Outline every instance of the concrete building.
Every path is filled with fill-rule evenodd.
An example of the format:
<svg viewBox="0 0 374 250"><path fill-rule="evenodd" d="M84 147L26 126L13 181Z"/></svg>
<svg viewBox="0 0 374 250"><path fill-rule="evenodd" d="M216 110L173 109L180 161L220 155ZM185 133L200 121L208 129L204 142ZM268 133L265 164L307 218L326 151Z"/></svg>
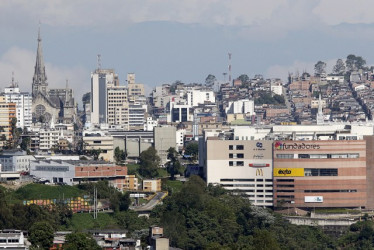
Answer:
<svg viewBox="0 0 374 250"><path fill-rule="evenodd" d="M127 87L123 86L111 86L107 88L107 119L106 123L110 125L120 125L124 130L129 130L129 110L128 95L128 91Z"/></svg>
<svg viewBox="0 0 374 250"><path fill-rule="evenodd" d="M169 127L155 127L154 130L154 146L156 150L158 155L161 159L161 164L165 164L168 161L167 156L167 150L171 147L176 148L176 127L172 126L167 126Z"/></svg>
<svg viewBox="0 0 374 250"><path fill-rule="evenodd" d="M134 102L136 103L130 103L129 106L129 128L132 129L139 130L144 129L144 125L146 122L147 105L144 103Z"/></svg>
<svg viewBox="0 0 374 250"><path fill-rule="evenodd" d="M29 245L26 244L25 238L23 232L20 230L9 229L5 229L0 231L0 249L10 249L21 250L25 250L29 249Z"/></svg>
<svg viewBox="0 0 374 250"><path fill-rule="evenodd" d="M12 139L12 119L17 117L16 116L16 103L10 103L6 102L6 98L4 96L0 96L0 127L4 128L0 132L1 139L0 142L0 147L4 146L8 140Z"/></svg>
<svg viewBox="0 0 374 250"><path fill-rule="evenodd" d="M313 140L309 141L274 141L274 206L301 207L328 207L363 208L368 207L367 200L368 196L373 196L366 185L373 180L373 176L368 176L366 173L374 167L367 164L367 152L373 150L368 148L366 140ZM371 135L370 140L374 141Z"/></svg>
<svg viewBox="0 0 374 250"><path fill-rule="evenodd" d="M228 114L245 114L249 116L251 116L255 114L254 111L254 101L252 100L240 100L236 101L230 101L228 104L228 106L225 111L227 115Z"/></svg>
<svg viewBox="0 0 374 250"><path fill-rule="evenodd" d="M273 204L273 194L272 149L272 141L244 140L225 140L224 138L205 136L201 145L203 148L199 151L199 156L204 164L204 174L208 184L218 184L225 188L243 196L247 197L252 201L254 205L271 207Z"/></svg>
<svg viewBox="0 0 374 250"><path fill-rule="evenodd" d="M118 76L113 69L96 69L91 75L91 123L94 124L107 123L108 99L108 93L107 89L110 87L119 86L119 81Z"/></svg>
<svg viewBox="0 0 374 250"><path fill-rule="evenodd" d="M74 185L86 181L91 181L108 180L111 185L121 190L126 187L127 167L110 164L100 161L78 161L68 160L64 161L50 160L36 160L31 162L31 167L30 174L38 178L47 180L51 183L65 183L69 185Z"/></svg>
<svg viewBox="0 0 374 250"><path fill-rule="evenodd" d="M86 150L101 150L101 152L98 159L102 158L106 161L113 162L114 157L113 138L111 135L105 132L101 131L83 131L83 141L85 149Z"/></svg>
<svg viewBox="0 0 374 250"><path fill-rule="evenodd" d="M48 151L54 148L58 148L59 146L59 139L63 137L63 131L54 129L40 129L39 134L39 150Z"/></svg>
<svg viewBox="0 0 374 250"><path fill-rule="evenodd" d="M143 191L148 192L160 192L161 190L161 179L150 179L148 180L143 180Z"/></svg>
<svg viewBox="0 0 374 250"><path fill-rule="evenodd" d="M127 175L125 181L124 187L123 188L124 190L128 190L133 191L138 190L138 185L139 187L138 181L138 177L137 179L135 175Z"/></svg>
<svg viewBox="0 0 374 250"><path fill-rule="evenodd" d="M16 103L16 109L17 127L22 129L26 128L28 131L31 127L32 121L32 97L30 93L26 92L20 92L20 90L18 86L13 82L12 81L12 85L10 87L6 87L1 95L5 96L5 102L10 103Z"/></svg>
<svg viewBox="0 0 374 250"><path fill-rule="evenodd" d="M196 107L200 104L204 104L206 102L215 103L215 95L213 91L211 90L206 90L195 89L187 91L187 104L191 107Z"/></svg>
<svg viewBox="0 0 374 250"><path fill-rule="evenodd" d="M35 158L31 155L27 155L26 152L22 151L3 151L3 152L0 156L1 171L4 172L28 172L30 169L30 162Z"/></svg>

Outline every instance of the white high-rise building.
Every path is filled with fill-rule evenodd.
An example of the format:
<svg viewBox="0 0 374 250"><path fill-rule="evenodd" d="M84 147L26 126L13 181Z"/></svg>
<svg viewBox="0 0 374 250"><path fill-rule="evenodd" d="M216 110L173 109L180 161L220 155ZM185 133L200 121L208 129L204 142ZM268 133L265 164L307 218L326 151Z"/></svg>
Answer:
<svg viewBox="0 0 374 250"><path fill-rule="evenodd" d="M16 113L17 123L16 127L24 129L23 128L29 129L31 128L32 120L32 96L30 93L24 92L20 92L20 90L18 86L13 82L11 86L5 88L3 93L2 94L5 98L5 102L8 103L16 103Z"/></svg>
<svg viewBox="0 0 374 250"><path fill-rule="evenodd" d="M216 103L215 102L215 96L213 91L209 90L198 90L194 89L187 92L187 102L190 107L195 107L199 105L199 104L203 104L206 102Z"/></svg>
<svg viewBox="0 0 374 250"><path fill-rule="evenodd" d="M94 71L96 72L91 73L91 123L94 124L107 123L108 111L108 87L120 86L119 85L118 75L111 69L98 69Z"/></svg>

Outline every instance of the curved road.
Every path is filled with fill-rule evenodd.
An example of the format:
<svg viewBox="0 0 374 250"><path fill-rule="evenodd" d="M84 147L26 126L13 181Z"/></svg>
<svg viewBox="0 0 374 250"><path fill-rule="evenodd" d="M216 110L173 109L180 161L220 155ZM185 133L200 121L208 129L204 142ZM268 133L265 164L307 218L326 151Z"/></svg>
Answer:
<svg viewBox="0 0 374 250"><path fill-rule="evenodd" d="M143 206L132 206L129 208L135 211L151 211L155 206L159 204L166 193L161 192L157 192L155 196L146 204Z"/></svg>

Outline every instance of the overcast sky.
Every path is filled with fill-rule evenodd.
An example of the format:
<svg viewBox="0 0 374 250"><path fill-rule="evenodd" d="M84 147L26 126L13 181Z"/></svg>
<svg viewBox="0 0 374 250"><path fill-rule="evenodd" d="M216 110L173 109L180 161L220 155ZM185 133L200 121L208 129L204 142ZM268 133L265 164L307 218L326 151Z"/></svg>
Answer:
<svg viewBox="0 0 374 250"><path fill-rule="evenodd" d="M40 20L44 56L47 75L50 87L65 87L66 78L73 89L78 101L90 88L90 74L97 66L97 54L101 54L102 68L114 68L119 75L120 81L124 85L127 72L135 72L137 82L145 83L149 91L155 86L180 80L186 83L195 82L203 82L208 74L214 74L221 82L223 78L222 73L227 72L228 58L227 53L232 52L232 72L234 77L244 74L262 74L266 77L279 77L284 79L289 72L313 71L313 65L319 60L325 61L330 69L338 58L344 58L351 53L362 56L371 65L374 55L374 16L371 12L374 8L374 1L367 0L221 0L43 0L0 0L0 85L2 89L10 83L13 71L22 91L30 91L36 54L38 25Z"/></svg>

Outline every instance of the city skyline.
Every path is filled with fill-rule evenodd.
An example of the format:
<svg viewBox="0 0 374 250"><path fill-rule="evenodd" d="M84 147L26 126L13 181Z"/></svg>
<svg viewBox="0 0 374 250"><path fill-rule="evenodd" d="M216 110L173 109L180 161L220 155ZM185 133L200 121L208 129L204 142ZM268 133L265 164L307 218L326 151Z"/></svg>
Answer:
<svg viewBox="0 0 374 250"><path fill-rule="evenodd" d="M90 90L90 74L97 66L97 54L101 54L103 68L114 68L119 75L121 84L125 84L125 75L130 72L136 73L138 82L145 84L147 93L155 86L180 80L186 83L195 82L203 83L207 74L214 74L218 80L223 81L222 73L228 70L228 52L232 52L232 74L234 78L242 74L262 74L266 77L284 77L290 71L312 71L314 65L319 59L327 62L329 70L338 58L344 58L351 53L359 55L366 59L369 66L374 55L370 50L374 18L370 15L369 6L374 4L368 1L351 2L347 1L268 1L262 3L243 1L233 1L229 3L222 1L206 1L202 3L195 1L145 1L142 5L129 2L108 1L104 3L99 1L77 4L73 1L56 2L38 1L31 3L27 1L1 1L0 12L4 20L0 25L0 31L5 35L0 46L0 72L2 89L10 84L13 71L22 91L30 91L35 61L38 25L40 21L48 81L51 88L64 87L67 78L79 103L82 95ZM106 9L108 14L102 15L97 11ZM334 10L339 5L339 11Z"/></svg>

